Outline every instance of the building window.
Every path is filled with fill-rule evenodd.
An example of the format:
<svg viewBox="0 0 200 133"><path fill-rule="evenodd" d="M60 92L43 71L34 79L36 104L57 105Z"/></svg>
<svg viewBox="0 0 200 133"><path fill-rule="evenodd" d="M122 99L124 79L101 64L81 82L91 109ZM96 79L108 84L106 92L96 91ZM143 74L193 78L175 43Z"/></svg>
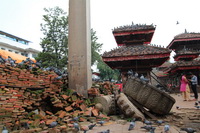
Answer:
<svg viewBox="0 0 200 133"><path fill-rule="evenodd" d="M28 54L26 53L21 53L21 55L28 57Z"/></svg>
<svg viewBox="0 0 200 133"><path fill-rule="evenodd" d="M34 59L37 55L38 54L32 54L32 56Z"/></svg>
<svg viewBox="0 0 200 133"><path fill-rule="evenodd" d="M3 50L5 50L5 48L0 48Z"/></svg>
<svg viewBox="0 0 200 133"><path fill-rule="evenodd" d="M14 52L12 50L8 50L10 52Z"/></svg>
<svg viewBox="0 0 200 133"><path fill-rule="evenodd" d="M15 51L16 54L19 54L19 52Z"/></svg>
<svg viewBox="0 0 200 133"><path fill-rule="evenodd" d="M19 43L26 44L25 41L19 40L18 41Z"/></svg>

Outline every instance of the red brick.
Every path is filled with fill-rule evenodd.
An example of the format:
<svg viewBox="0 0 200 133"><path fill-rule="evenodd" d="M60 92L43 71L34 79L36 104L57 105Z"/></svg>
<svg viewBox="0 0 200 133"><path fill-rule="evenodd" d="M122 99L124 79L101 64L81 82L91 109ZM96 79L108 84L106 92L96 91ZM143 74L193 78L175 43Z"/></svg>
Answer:
<svg viewBox="0 0 200 133"><path fill-rule="evenodd" d="M53 115L53 113L49 111L46 111L47 114L52 115Z"/></svg>
<svg viewBox="0 0 200 133"><path fill-rule="evenodd" d="M84 111L86 110L86 105L85 104L81 104L80 107L81 110Z"/></svg>
<svg viewBox="0 0 200 133"><path fill-rule="evenodd" d="M92 109L92 112L94 116L98 116L98 110L96 109Z"/></svg>
<svg viewBox="0 0 200 133"><path fill-rule="evenodd" d="M10 90L10 92L18 92L18 90Z"/></svg>
<svg viewBox="0 0 200 133"><path fill-rule="evenodd" d="M22 108L22 106L20 106L19 106L16 105L12 107L16 108Z"/></svg>
<svg viewBox="0 0 200 133"><path fill-rule="evenodd" d="M89 110L84 113L86 117L87 116L91 116L91 111Z"/></svg>
<svg viewBox="0 0 200 133"><path fill-rule="evenodd" d="M64 111L62 111L59 116L59 118L63 118L67 113Z"/></svg>
<svg viewBox="0 0 200 133"><path fill-rule="evenodd" d="M70 111L74 109L70 106L69 106L65 108L66 111Z"/></svg>
<svg viewBox="0 0 200 133"><path fill-rule="evenodd" d="M17 99L9 99L8 102L13 102L17 101Z"/></svg>
<svg viewBox="0 0 200 133"><path fill-rule="evenodd" d="M23 96L20 94L16 94L12 96L21 97Z"/></svg>
<svg viewBox="0 0 200 133"><path fill-rule="evenodd" d="M71 96L64 95L60 95L64 98L62 99L66 99L65 100L69 98Z"/></svg>
<svg viewBox="0 0 200 133"><path fill-rule="evenodd" d="M14 108L3 108L6 110L10 111L14 110Z"/></svg>

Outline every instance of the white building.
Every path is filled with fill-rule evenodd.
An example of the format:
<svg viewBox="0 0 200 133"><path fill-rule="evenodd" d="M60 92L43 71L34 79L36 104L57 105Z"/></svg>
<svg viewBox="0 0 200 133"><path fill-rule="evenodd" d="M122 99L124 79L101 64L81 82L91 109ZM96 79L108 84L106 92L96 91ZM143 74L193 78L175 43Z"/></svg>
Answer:
<svg viewBox="0 0 200 133"><path fill-rule="evenodd" d="M11 52L22 55L23 56L28 57L34 59L40 51L37 50L29 47L31 46L29 45L30 41L26 40L16 36L10 34L0 30L0 48L1 50L5 50Z"/></svg>

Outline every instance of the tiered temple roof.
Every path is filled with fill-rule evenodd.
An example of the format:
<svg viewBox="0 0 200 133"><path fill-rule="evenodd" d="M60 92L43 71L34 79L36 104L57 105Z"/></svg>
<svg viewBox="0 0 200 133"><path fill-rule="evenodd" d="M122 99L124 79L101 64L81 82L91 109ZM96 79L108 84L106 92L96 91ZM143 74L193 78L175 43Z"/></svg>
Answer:
<svg viewBox="0 0 200 133"><path fill-rule="evenodd" d="M183 49L181 50L176 52L176 56L175 54L174 59L175 61L182 60L192 60L198 57L200 53L200 51L198 50Z"/></svg>
<svg viewBox="0 0 200 133"><path fill-rule="evenodd" d="M184 33L177 35L173 38L178 39L192 38L200 38L200 33Z"/></svg>
<svg viewBox="0 0 200 133"><path fill-rule="evenodd" d="M181 34L180 34L174 37L174 38L167 47L167 48L175 50L175 52L185 48L189 48L195 50L200 50L200 33L183 33Z"/></svg>
<svg viewBox="0 0 200 133"><path fill-rule="evenodd" d="M150 57L151 55L155 55L156 57L156 54L161 55L159 56L163 57L163 55L168 54L171 52L169 49L159 47L148 45L138 45L134 46L122 46L114 49L109 52L105 52L103 55L104 58L108 58L111 57L111 58L115 57L115 59L112 60L116 60L116 58L125 57L134 56L136 56L132 58L136 59L142 59L142 56L148 56L145 58L155 58L154 56Z"/></svg>
<svg viewBox="0 0 200 133"><path fill-rule="evenodd" d="M177 73L179 71L188 70L186 71L191 71L197 69L199 69L200 71L200 60L193 60L191 61L178 61L173 64L169 67L168 72L173 73Z"/></svg>
<svg viewBox="0 0 200 133"><path fill-rule="evenodd" d="M155 67L159 66L165 62L167 59L168 61L171 52L169 49L158 47L147 45L137 45L135 46L122 46L112 50L110 52L106 52L101 56L103 57L103 61L109 66L114 69L127 69L125 70L134 69L138 71L151 71L152 68Z"/></svg>
<svg viewBox="0 0 200 133"><path fill-rule="evenodd" d="M155 26L153 25L140 24L136 24L136 25L133 24L131 25L122 26L114 28L113 33L121 33L119 32L124 33L126 31L136 31L143 30L141 31L147 30L151 30L151 29L155 30Z"/></svg>
<svg viewBox="0 0 200 133"><path fill-rule="evenodd" d="M123 26L116 28L113 30L113 34L119 47L116 48L108 52L105 52L102 56L104 62L109 66L114 69L119 69L123 71L127 71L131 69L138 72L138 73L143 72L147 72L151 71L153 67L156 67L162 65L167 59L168 61L171 51L168 49L155 46L149 45L153 35L155 30L155 26L151 25L132 25L134 24L127 26Z"/></svg>
<svg viewBox="0 0 200 133"><path fill-rule="evenodd" d="M153 25L145 25L135 24L137 25L131 24L133 25L122 26L115 28L114 27L113 34L118 45L118 46L129 45L147 44L150 44L152 37L154 33L156 27Z"/></svg>
<svg viewBox="0 0 200 133"><path fill-rule="evenodd" d="M174 38L171 42L167 47L167 48L172 49L174 50L176 54L174 57L175 61L178 61L169 67L168 72L172 74L175 73L177 73L179 71L193 71L200 70L200 61L198 60L193 60L198 57L200 53L200 33L184 33L176 36Z"/></svg>

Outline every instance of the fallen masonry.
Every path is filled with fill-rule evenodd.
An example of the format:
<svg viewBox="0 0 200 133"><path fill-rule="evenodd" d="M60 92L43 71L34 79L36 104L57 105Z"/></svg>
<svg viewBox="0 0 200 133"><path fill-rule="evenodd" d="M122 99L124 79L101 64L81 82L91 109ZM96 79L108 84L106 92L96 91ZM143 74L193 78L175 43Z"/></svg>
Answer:
<svg viewBox="0 0 200 133"><path fill-rule="evenodd" d="M115 94L114 96L109 95L95 98L97 104L98 103L102 104L103 111L107 113L108 114L110 114L117 113L113 110L117 110L115 104L117 101L117 105L127 117L136 117L142 120L146 119L145 118L142 114L143 111L146 115L147 115L152 118L156 118L153 115L146 110L147 109L155 114L164 115L168 114L170 111L175 102L175 99L166 93L152 86L147 83L142 81L138 78L132 77L133 78L129 78L124 88L124 93L122 93L118 95ZM142 112L140 112L141 109Z"/></svg>
<svg viewBox="0 0 200 133"><path fill-rule="evenodd" d="M171 108L175 101L173 98L162 92L158 91L147 84L139 81L139 79L129 79L123 93L118 94L118 89L115 84L108 82L94 84L88 91L89 98L87 99L70 89L63 88L63 84L67 85L67 78L59 80L54 80L58 75L51 71L43 71L39 69L32 71L9 66L1 63L0 68L0 132L5 126L9 131L16 132L23 131L32 133L33 132L70 132L68 131L77 132L74 127L74 123L79 123L80 129L81 131L88 130L87 126L95 123L99 126L101 126L100 122L103 121L108 124L110 122L111 124L113 120L117 120L112 115L120 116L118 117L124 116L126 123L135 117L139 121L143 122L145 120L150 118L155 120L160 118L160 116L166 116L164 120L173 123L178 127L183 127L184 123L180 123L181 118L186 117L183 115L174 113L173 115L169 115ZM194 123L199 123L199 116L197 112L196 115L190 115L189 119ZM155 97L159 102L155 101ZM169 121L165 119L169 117ZM145 104L149 102L152 104ZM158 104L161 107L157 107ZM56 128L51 128L55 126ZM85 123L87 124L80 124Z"/></svg>
<svg viewBox="0 0 200 133"><path fill-rule="evenodd" d="M92 103L90 99L86 99L81 95L69 89L63 91L63 84L67 84L67 80L65 78L61 80L54 80L58 75L51 71L43 71L39 69L34 71L25 69L16 68L6 64L1 64L0 67L0 122L0 130L5 125L9 131L24 130L24 123L27 123L30 127L28 128L40 128L43 130L49 126L53 122L57 122L61 125L65 125L68 127L73 127L71 124L75 121L71 121L75 116L80 116L78 121L82 122L87 121L93 119L90 117L95 117L95 122L97 116L99 120L103 119L107 120L111 119L108 116L101 113L96 109L94 107L94 103Z"/></svg>

